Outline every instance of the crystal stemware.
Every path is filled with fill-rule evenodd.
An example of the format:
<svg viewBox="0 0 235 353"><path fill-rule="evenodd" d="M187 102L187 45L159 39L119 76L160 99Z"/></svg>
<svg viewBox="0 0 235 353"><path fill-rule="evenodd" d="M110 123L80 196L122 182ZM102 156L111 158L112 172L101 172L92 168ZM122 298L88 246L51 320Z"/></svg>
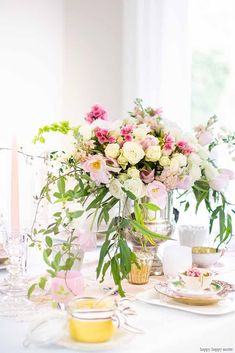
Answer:
<svg viewBox="0 0 235 353"><path fill-rule="evenodd" d="M0 289L2 294L0 297L0 315L5 316L17 316L24 313L32 308L32 304L27 298L27 284L25 280L24 275L26 270L27 262L27 234L24 232L12 232L5 232L2 238L4 239L4 244L8 257L8 262L7 269L8 275L2 283Z"/></svg>

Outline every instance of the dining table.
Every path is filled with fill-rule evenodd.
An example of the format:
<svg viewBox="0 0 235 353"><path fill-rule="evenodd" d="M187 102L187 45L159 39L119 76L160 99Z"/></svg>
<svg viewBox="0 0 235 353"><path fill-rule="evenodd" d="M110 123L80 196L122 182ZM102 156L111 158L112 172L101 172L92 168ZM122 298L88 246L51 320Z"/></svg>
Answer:
<svg viewBox="0 0 235 353"><path fill-rule="evenodd" d="M126 339L111 346L108 352L132 353L187 353L210 352L235 352L235 311L221 315L204 315L187 311L177 310L177 308L173 308L146 303L140 299L140 294L147 293L154 290L154 285L163 280L163 276L151 276L149 282L144 285L133 285L124 280L123 285L126 295L130 302L135 314L130 317L130 321L133 326L138 328L143 332L136 334L127 332ZM35 309L27 317L4 317L0 316L0 353L24 353L28 352L39 353L56 353L54 352L66 353L71 352L70 348L65 347L55 342L44 345L39 345L31 344L27 346L24 344L29 328L32 323L42 312L46 313L48 309L48 302L45 303L35 304ZM85 281L85 295L100 296L112 287L112 283L110 277L102 283L97 282L95 268L96 268L98 257L98 249L85 254L82 270ZM215 269L216 275L216 279L228 282L235 285L235 251L226 252ZM31 249L32 253L29 255L28 276L39 276L45 269L42 265L42 260L34 253L35 249ZM91 344L85 351L102 351L98 345ZM3 279L6 274L6 270L0 270L0 279ZM83 352L83 349L77 347L76 352Z"/></svg>

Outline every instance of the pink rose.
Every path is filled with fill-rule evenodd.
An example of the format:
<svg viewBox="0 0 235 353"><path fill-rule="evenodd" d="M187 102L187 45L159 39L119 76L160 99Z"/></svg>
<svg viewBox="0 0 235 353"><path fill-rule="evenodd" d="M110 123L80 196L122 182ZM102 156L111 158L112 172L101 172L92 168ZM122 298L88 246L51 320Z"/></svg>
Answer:
<svg viewBox="0 0 235 353"><path fill-rule="evenodd" d="M156 205L162 209L164 209L166 205L167 199L167 191L165 185L158 181L154 180L153 182L147 185L146 195L150 197L151 201L152 199L156 204Z"/></svg>
<svg viewBox="0 0 235 353"><path fill-rule="evenodd" d="M152 182L154 179L154 170L149 170L143 169L145 170L141 170L140 173L140 178L141 178L143 182L147 184Z"/></svg>
<svg viewBox="0 0 235 353"><path fill-rule="evenodd" d="M92 105L91 111L87 113L85 120L90 124L94 121L98 119L105 120L107 120L107 112L101 105L97 104L93 106Z"/></svg>

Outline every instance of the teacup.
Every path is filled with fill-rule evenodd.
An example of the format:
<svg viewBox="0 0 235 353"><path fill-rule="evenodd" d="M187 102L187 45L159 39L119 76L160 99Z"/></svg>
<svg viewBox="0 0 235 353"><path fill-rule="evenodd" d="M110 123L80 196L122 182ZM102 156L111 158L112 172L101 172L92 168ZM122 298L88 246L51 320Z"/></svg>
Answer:
<svg viewBox="0 0 235 353"><path fill-rule="evenodd" d="M208 288L209 288L211 283L213 279L213 274L210 272L200 272L200 275L196 277L188 275L186 270L186 272L180 274L180 277L184 283L184 287L190 290L198 291L207 289Z"/></svg>
<svg viewBox="0 0 235 353"><path fill-rule="evenodd" d="M206 268L208 268L217 263L219 259L223 254L224 252L221 250L217 251L217 249L216 248L208 247L193 247L192 250L192 256L193 264L199 267Z"/></svg>

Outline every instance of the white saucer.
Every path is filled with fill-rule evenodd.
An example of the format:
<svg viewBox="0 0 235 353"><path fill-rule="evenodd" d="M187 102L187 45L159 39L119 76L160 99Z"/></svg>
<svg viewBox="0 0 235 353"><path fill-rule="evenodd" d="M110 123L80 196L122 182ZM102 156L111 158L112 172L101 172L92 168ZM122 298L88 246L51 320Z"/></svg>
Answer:
<svg viewBox="0 0 235 353"><path fill-rule="evenodd" d="M113 338L108 341L101 343L84 343L75 341L68 335L61 339L56 343L59 346L65 347L74 350L81 351L94 352L99 351L110 350L118 346L119 348L119 346L128 342L129 344L130 340L134 337L134 334L127 331L123 329L118 329L113 337Z"/></svg>

